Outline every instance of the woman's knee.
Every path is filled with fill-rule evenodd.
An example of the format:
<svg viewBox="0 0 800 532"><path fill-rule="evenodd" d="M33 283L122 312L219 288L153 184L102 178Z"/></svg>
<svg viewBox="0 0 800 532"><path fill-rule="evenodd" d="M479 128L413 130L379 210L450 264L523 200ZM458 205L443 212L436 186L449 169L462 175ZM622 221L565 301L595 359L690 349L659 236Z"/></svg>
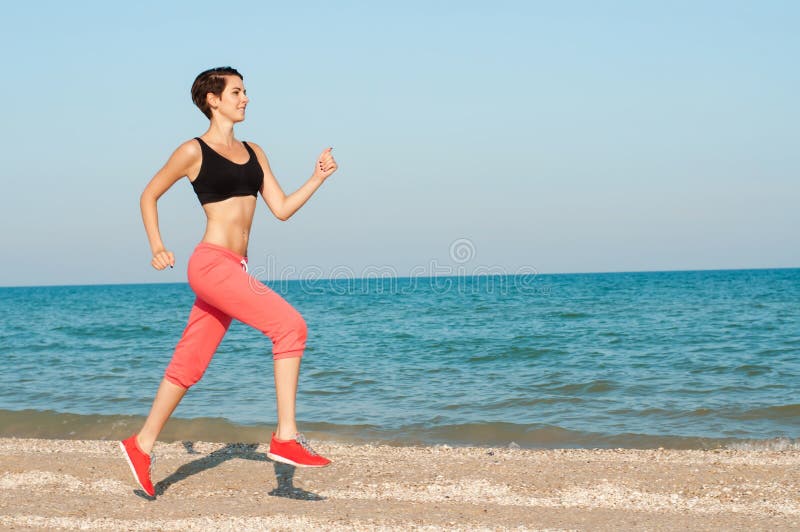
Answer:
<svg viewBox="0 0 800 532"><path fill-rule="evenodd" d="M305 347L305 343L307 339L307 335L308 331L306 321L300 313L295 311L289 318L286 326L295 342L302 345L303 349Z"/></svg>
<svg viewBox="0 0 800 532"><path fill-rule="evenodd" d="M294 311L287 314L281 325L281 330L272 337L273 345L273 358L283 358L281 355L301 356L306 346L307 334L308 333L306 321L299 312Z"/></svg>
<svg viewBox="0 0 800 532"><path fill-rule="evenodd" d="M308 330L306 321L300 313L297 313L293 321L293 327L299 339L300 337L305 344L307 337Z"/></svg>

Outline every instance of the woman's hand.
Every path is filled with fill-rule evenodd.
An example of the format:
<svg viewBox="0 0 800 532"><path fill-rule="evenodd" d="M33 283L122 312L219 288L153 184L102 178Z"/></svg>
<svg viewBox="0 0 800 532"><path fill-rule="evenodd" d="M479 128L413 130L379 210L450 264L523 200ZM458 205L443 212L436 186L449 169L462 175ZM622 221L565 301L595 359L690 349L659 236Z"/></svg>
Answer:
<svg viewBox="0 0 800 532"><path fill-rule="evenodd" d="M312 177L323 181L338 169L338 166L333 157L331 151L332 151L332 147L323 151L320 155L316 163L314 172Z"/></svg>
<svg viewBox="0 0 800 532"><path fill-rule="evenodd" d="M167 250L162 249L162 250L155 252L152 259L151 264L154 268L158 270L162 270L169 266L170 268L174 268L175 261L173 253Z"/></svg>

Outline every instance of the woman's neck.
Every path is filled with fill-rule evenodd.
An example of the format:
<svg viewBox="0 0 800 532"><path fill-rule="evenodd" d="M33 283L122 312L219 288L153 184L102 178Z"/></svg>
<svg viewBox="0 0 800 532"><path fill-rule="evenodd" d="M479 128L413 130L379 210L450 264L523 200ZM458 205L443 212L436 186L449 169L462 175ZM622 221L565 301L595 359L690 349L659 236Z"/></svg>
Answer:
<svg viewBox="0 0 800 532"><path fill-rule="evenodd" d="M204 135L211 141L216 144L223 145L229 147L233 146L236 141L234 134L233 123L228 121L224 122L218 120L212 119L208 129Z"/></svg>

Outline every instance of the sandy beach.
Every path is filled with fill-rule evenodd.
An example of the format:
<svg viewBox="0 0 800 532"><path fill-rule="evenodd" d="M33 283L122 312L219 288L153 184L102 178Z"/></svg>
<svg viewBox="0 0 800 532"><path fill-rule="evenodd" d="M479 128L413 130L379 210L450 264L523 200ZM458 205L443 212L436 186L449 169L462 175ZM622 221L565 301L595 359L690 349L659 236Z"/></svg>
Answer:
<svg viewBox="0 0 800 532"><path fill-rule="evenodd" d="M158 497L150 501L135 484L115 442L0 438L0 527L5 529L164 530L295 530L299 529L360 530L518 529L523 530L647 530L718 529L793 530L800 528L800 455L797 451L685 450L530 450L513 448L411 447L315 442L315 448L334 462L324 469L298 469L268 460L265 445L192 442L158 443L154 476Z"/></svg>

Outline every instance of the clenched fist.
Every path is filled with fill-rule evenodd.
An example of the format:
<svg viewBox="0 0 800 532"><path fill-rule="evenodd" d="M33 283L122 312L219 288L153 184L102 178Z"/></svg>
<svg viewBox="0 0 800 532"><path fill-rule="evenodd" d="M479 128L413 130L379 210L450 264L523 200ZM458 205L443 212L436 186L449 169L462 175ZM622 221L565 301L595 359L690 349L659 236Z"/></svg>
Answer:
<svg viewBox="0 0 800 532"><path fill-rule="evenodd" d="M161 250L153 254L151 264L155 269L162 270L169 266L170 268L174 267L175 261L173 253L169 251L165 250Z"/></svg>
<svg viewBox="0 0 800 532"><path fill-rule="evenodd" d="M332 147L323 151L320 155L315 165L314 173L311 177L317 178L324 181L328 177L337 170L338 166L333 157L331 151L332 151Z"/></svg>

